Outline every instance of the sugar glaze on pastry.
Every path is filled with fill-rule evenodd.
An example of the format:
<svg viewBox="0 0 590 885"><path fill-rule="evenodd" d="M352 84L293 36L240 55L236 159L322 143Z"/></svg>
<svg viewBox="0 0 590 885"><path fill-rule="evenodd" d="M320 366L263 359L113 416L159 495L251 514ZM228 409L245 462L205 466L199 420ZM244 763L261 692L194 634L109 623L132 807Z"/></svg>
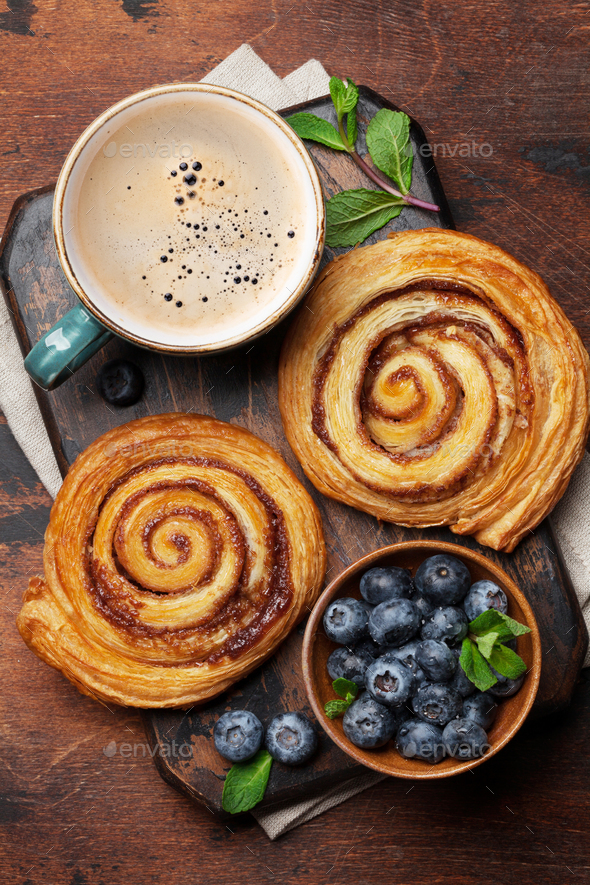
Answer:
<svg viewBox="0 0 590 885"><path fill-rule="evenodd" d="M356 249L332 261L320 275L288 333L281 356L279 382L280 409L287 438L310 480L325 494L388 521L408 526L449 525L456 534L472 534L484 545L508 551L549 512L564 491L573 470L583 455L589 424L588 356L578 335L538 275L499 248L468 235L438 228L399 233L378 244Z"/></svg>
<svg viewBox="0 0 590 885"><path fill-rule="evenodd" d="M25 642L38 656L60 671L85 694L108 702L141 707L185 706L216 696L267 658L317 598L325 572L325 549L318 510L291 470L270 446L245 429L203 416L169 414L139 419L104 434L78 457L55 500L45 541L43 578L32 578L16 623Z"/></svg>

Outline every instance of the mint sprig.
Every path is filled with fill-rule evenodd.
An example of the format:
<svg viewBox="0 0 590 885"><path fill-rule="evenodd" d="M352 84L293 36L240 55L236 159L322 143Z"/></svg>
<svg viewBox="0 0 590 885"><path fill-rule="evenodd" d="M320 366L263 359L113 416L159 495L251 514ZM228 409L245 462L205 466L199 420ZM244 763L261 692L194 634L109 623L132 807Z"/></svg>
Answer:
<svg viewBox="0 0 590 885"><path fill-rule="evenodd" d="M273 760L269 752L261 748L253 758L246 762L234 764L227 774L223 787L222 798L222 808L229 813L235 814L247 811L256 806L264 796Z"/></svg>
<svg viewBox="0 0 590 885"><path fill-rule="evenodd" d="M501 612L492 609L482 613L469 624L468 636L463 640L459 663L469 680L481 691L486 691L498 681L491 668L506 678L515 679L527 671L526 664L518 654L503 644L521 635L530 632L530 628L518 622Z"/></svg>
<svg viewBox="0 0 590 885"><path fill-rule="evenodd" d="M333 719L345 713L348 708L355 699L358 693L358 686L352 681L342 678L338 678L332 682L332 687L336 694L339 695L339 699L334 699L327 702L324 708L326 714L328 718Z"/></svg>
<svg viewBox="0 0 590 885"><path fill-rule="evenodd" d="M349 78L344 81L332 76L329 86L337 120L337 129L327 121L310 113L297 113L286 119L300 137L313 140L333 149L347 152L361 169L382 190L370 191L363 189L342 191L327 201L327 225L326 242L330 247L356 245L396 216L407 203L433 211L439 211L439 206L420 200L410 194L413 158L409 134L410 118L402 112L394 112L384 108L377 112L368 125L367 134L367 147L374 166L386 174L390 180L385 180L355 151L358 134L357 109L359 91L355 83ZM359 203L368 212L359 213Z"/></svg>

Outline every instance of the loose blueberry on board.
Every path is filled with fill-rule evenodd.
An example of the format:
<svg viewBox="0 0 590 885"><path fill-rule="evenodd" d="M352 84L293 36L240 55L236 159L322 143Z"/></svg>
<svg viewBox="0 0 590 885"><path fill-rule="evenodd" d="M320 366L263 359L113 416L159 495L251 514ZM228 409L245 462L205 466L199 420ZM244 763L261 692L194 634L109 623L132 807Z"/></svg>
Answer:
<svg viewBox="0 0 590 885"><path fill-rule="evenodd" d="M515 679L508 678L500 674L490 665L491 670L498 680L495 684L488 689L489 693L498 698L505 698L510 697L517 693L524 682L525 674Z"/></svg>
<svg viewBox="0 0 590 885"><path fill-rule="evenodd" d="M404 664L389 657L382 657L373 662L367 669L365 673L365 685L369 694L379 702L388 706L399 706L405 703L411 695L414 688L414 677L412 673Z"/></svg>
<svg viewBox="0 0 590 885"><path fill-rule="evenodd" d="M362 749L372 749L383 746L392 738L398 726L398 718L391 709L379 703L366 692L354 701L344 714L343 721L343 729L346 736L354 745Z"/></svg>
<svg viewBox="0 0 590 885"><path fill-rule="evenodd" d="M461 714L463 704L462 699L458 692L444 684L433 684L427 683L418 689L412 701L412 707L419 718L427 722L431 722L440 726L444 725Z"/></svg>
<svg viewBox="0 0 590 885"><path fill-rule="evenodd" d="M417 719L409 719L399 728L396 741L397 749L404 758L411 759L418 759L435 765L442 760L445 754L442 729L434 724Z"/></svg>
<svg viewBox="0 0 590 885"><path fill-rule="evenodd" d="M376 606L370 616L368 626L371 637L381 645L388 645L399 647L415 636L419 628L420 622L420 614L418 609L412 601L404 598L384 602Z"/></svg>
<svg viewBox="0 0 590 885"><path fill-rule="evenodd" d="M461 647L451 649L452 652L457 660L457 666L454 675L448 683L450 687L456 690L464 698L466 698L473 694L475 690L475 686L469 679L465 673L459 662L459 660L461 653Z"/></svg>
<svg viewBox="0 0 590 885"><path fill-rule="evenodd" d="M490 609L495 609L500 612L506 613L508 609L508 601L505 593L498 585L489 580L481 580L472 585L463 602L463 607L469 621L475 620L480 614Z"/></svg>
<svg viewBox="0 0 590 885"><path fill-rule="evenodd" d="M141 396L144 386L144 377L140 369L132 362L121 359L112 359L103 364L96 377L96 386L99 393L108 403L119 406L128 406L137 402Z"/></svg>
<svg viewBox="0 0 590 885"><path fill-rule="evenodd" d="M470 719L485 730L489 729L495 720L498 708L498 706L492 695L487 692L478 692L464 699L463 704L462 718Z"/></svg>
<svg viewBox="0 0 590 885"><path fill-rule="evenodd" d="M417 591L434 605L454 605L460 602L468 592L471 582L470 574L466 566L457 558L446 554L439 554L426 559L418 568L414 580Z"/></svg>
<svg viewBox="0 0 590 885"><path fill-rule="evenodd" d="M226 712L216 722L213 731L214 743L217 751L224 758L233 763L246 761L255 755L260 748L264 735L264 729L259 719L252 712L239 710Z"/></svg>
<svg viewBox="0 0 590 885"><path fill-rule="evenodd" d="M425 597L420 594L414 594L411 599L418 608L422 618L425 619L430 615L434 607Z"/></svg>
<svg viewBox="0 0 590 885"><path fill-rule="evenodd" d="M407 667L414 676L415 689L428 679L418 664L415 658L415 653L420 641L418 640L411 640L399 648L391 647L383 647L381 657L387 657L399 661Z"/></svg>
<svg viewBox="0 0 590 885"><path fill-rule="evenodd" d="M379 568L375 567L364 573L360 582L360 593L369 604L374 605L396 598L409 598L414 590L413 583L409 570L396 567Z"/></svg>
<svg viewBox="0 0 590 885"><path fill-rule="evenodd" d="M434 609L426 619L421 630L421 636L423 640L437 640L449 642L460 642L468 633L468 618L463 610L454 606L441 606Z"/></svg>
<svg viewBox="0 0 590 885"><path fill-rule="evenodd" d="M324 614L323 621L324 629L329 639L340 644L351 646L366 635L369 616L363 604L355 599L346 597L332 601L328 606Z"/></svg>
<svg viewBox="0 0 590 885"><path fill-rule="evenodd" d="M424 640L418 644L415 654L416 661L431 682L446 682L452 678L457 668L458 664L457 658L444 642L433 640Z"/></svg>
<svg viewBox="0 0 590 885"><path fill-rule="evenodd" d="M482 757L490 747L487 735L484 729L471 719L455 719L447 724L443 731L443 741L446 752L454 758L463 761Z"/></svg>
<svg viewBox="0 0 590 885"><path fill-rule="evenodd" d="M334 650L330 655L327 662L327 666L328 672L332 680L343 678L353 682L360 687L364 685L365 674L368 667L373 663L374 659L370 653L361 649L357 646L353 650L346 647L340 647Z"/></svg>
<svg viewBox="0 0 590 885"><path fill-rule="evenodd" d="M318 742L317 734L311 722L304 714L297 712L285 712L274 717L267 729L265 744L268 751L275 760L286 765L299 765L308 761L317 750Z"/></svg>

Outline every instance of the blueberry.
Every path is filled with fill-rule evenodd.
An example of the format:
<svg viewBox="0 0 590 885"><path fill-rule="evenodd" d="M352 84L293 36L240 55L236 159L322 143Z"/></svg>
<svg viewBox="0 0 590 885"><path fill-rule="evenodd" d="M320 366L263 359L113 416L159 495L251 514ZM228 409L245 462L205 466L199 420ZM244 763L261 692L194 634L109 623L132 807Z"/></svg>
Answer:
<svg viewBox="0 0 590 885"><path fill-rule="evenodd" d="M485 730L489 729L495 720L498 707L492 695L487 692L478 692L469 697L465 698L463 702L463 706L462 717L473 721Z"/></svg>
<svg viewBox="0 0 590 885"><path fill-rule="evenodd" d="M473 584L463 602L464 609L469 621L472 621L485 611L495 609L506 614L508 607L508 603L506 595L502 589L492 581L486 580L482 580Z"/></svg>
<svg viewBox="0 0 590 885"><path fill-rule="evenodd" d="M434 724L417 719L411 719L402 724L397 733L397 749L404 758L411 759L419 759L432 764L436 764L442 760L445 754L442 728Z"/></svg>
<svg viewBox="0 0 590 885"><path fill-rule="evenodd" d="M412 707L419 718L427 722L431 722L441 726L460 715L462 708L462 699L458 692L444 684L434 684L428 683L421 686L417 691L412 702Z"/></svg>
<svg viewBox="0 0 590 885"><path fill-rule="evenodd" d="M420 623L420 613L413 601L403 598L383 602L375 607L369 618L369 632L372 638L381 645L391 645L397 647L401 646L417 633Z"/></svg>
<svg viewBox="0 0 590 885"><path fill-rule="evenodd" d="M426 619L430 615L434 608L432 604L423 596L419 594L414 594L412 600L418 608L422 618Z"/></svg>
<svg viewBox="0 0 590 885"><path fill-rule="evenodd" d="M354 652L368 652L374 660L382 654L380 646L370 637L365 637L355 644L353 648Z"/></svg>
<svg viewBox="0 0 590 885"><path fill-rule="evenodd" d="M468 678L460 665L458 665L454 675L448 683L449 687L455 690L465 699L475 692L475 686Z"/></svg>
<svg viewBox="0 0 590 885"><path fill-rule="evenodd" d="M468 592L471 582L470 574L465 564L455 557L444 554L439 554L425 560L419 567L415 576L415 585L418 592L434 605L454 605L461 601Z"/></svg>
<svg viewBox="0 0 590 885"><path fill-rule="evenodd" d="M221 756L231 762L243 762L255 755L260 748L264 734L263 726L257 717L252 712L239 710L225 713L216 722L213 731L214 742L216 749Z"/></svg>
<svg viewBox="0 0 590 885"><path fill-rule="evenodd" d="M361 600L358 600L359 604L364 608L368 615L369 617L372 612L374 608L374 606L370 604L363 599L359 599Z"/></svg>
<svg viewBox="0 0 590 885"><path fill-rule="evenodd" d="M297 712L285 712L274 717L267 729L265 745L271 756L276 760L287 765L298 765L308 761L315 752L318 745L318 739L316 731L309 719L304 714Z"/></svg>
<svg viewBox="0 0 590 885"><path fill-rule="evenodd" d="M144 377L140 369L132 362L121 359L112 359L103 364L96 377L96 386L99 393L108 403L120 406L128 406L137 402L142 394L144 386Z"/></svg>
<svg viewBox="0 0 590 885"><path fill-rule="evenodd" d="M468 633L468 618L462 609L452 606L442 606L434 609L430 615L426 618L421 630L421 636L423 640L439 640L449 642L461 641Z"/></svg>
<svg viewBox="0 0 590 885"><path fill-rule="evenodd" d="M363 574L360 583L360 592L364 599L371 604L376 605L395 598L409 598L413 590L413 584L411 576L408 570L396 567L380 568L375 567L369 570Z"/></svg>
<svg viewBox="0 0 590 885"><path fill-rule="evenodd" d="M350 649L346 647L339 647L332 652L329 657L327 663L328 672L332 680L340 678L344 678L353 682L359 686L364 686L364 680L366 669L374 662L374 657L368 652L358 648Z"/></svg>
<svg viewBox="0 0 590 885"><path fill-rule="evenodd" d="M419 644L419 640L412 640L398 648L384 648L381 655L396 660L403 664L411 671L414 676L414 682L416 688L428 679L418 664L415 658L415 653Z"/></svg>
<svg viewBox="0 0 590 885"><path fill-rule="evenodd" d="M495 697L502 698L510 697L518 692L522 685L526 674L524 674L515 679L511 679L500 674L492 667L490 668L498 681L488 689L489 693Z"/></svg>
<svg viewBox="0 0 590 885"><path fill-rule="evenodd" d="M346 711L343 718L343 729L346 736L355 746L364 749L371 749L383 746L392 738L398 726L398 718L392 710L376 701L367 693L363 693Z"/></svg>
<svg viewBox="0 0 590 885"><path fill-rule="evenodd" d="M466 760L482 757L490 747L485 730L473 720L462 718L453 720L446 725L443 732L443 742L447 753L457 759Z"/></svg>
<svg viewBox="0 0 590 885"><path fill-rule="evenodd" d="M365 608L358 600L345 597L334 601L327 606L323 619L324 628L328 638L342 645L352 645L366 635L369 616Z"/></svg>
<svg viewBox="0 0 590 885"><path fill-rule="evenodd" d="M451 679L455 672L457 667L457 659L453 653L444 642L433 640L424 640L418 644L415 654L416 661L426 675L429 680L433 682L445 682Z"/></svg>
<svg viewBox="0 0 590 885"><path fill-rule="evenodd" d="M365 673L365 685L371 696L380 703L390 706L399 706L405 703L411 695L414 688L414 677L410 669L400 662L388 656L377 658L367 669Z"/></svg>
<svg viewBox="0 0 590 885"><path fill-rule="evenodd" d="M469 680L459 662L461 652L461 648L451 649L458 662L454 675L449 682L449 686L457 691L464 698L466 698L475 692L475 685Z"/></svg>

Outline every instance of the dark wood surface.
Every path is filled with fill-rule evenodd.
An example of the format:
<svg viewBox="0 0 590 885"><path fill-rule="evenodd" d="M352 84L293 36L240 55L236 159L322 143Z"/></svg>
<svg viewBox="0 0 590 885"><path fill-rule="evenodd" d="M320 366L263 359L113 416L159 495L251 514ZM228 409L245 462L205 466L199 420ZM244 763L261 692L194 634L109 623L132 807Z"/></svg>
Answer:
<svg viewBox="0 0 590 885"><path fill-rule="evenodd" d="M337 576L344 566L383 545L418 538L450 540L481 550L476 542L455 537L446 529L413 530L383 523L319 494L305 478L284 437L278 407L277 375L278 355L290 318L258 341L217 357L179 359L150 353L116 340L55 391L36 390L54 449L65 474L69 462L100 434L129 420L169 410L208 414L245 426L278 449L310 491L321 511L328 552L328 580ZM303 709L313 718L304 687L301 665L302 624L275 656L231 692L199 708L188 711L147 711L143 716L157 769L167 781L220 814L223 782L228 766L215 750L210 737L217 718L229 708L248 708L266 724L282 710ZM534 714L541 717L568 706L587 648L587 633L575 594L560 564L557 542L546 520L511 554L503 556L484 550L494 561L504 566L530 599L539 625L544 653L551 649L553 667L543 667ZM17 199L0 248L0 279L24 353L28 351L48 327L76 302L66 283L51 245L51 189L45 188ZM274 765L261 809L314 794L363 772L322 733L320 749L312 763L298 770ZM438 216L410 207L369 239L376 242L392 230L432 225L453 226L433 160L420 152L427 141L415 121L410 129L414 152L412 191L418 196L442 206ZM96 392L95 374L106 358L125 356L142 366L147 383L143 396L135 406L126 408L109 407ZM327 194L365 183L351 159L312 142L308 143ZM364 154L367 121L388 102L366 87L360 87L358 149ZM297 107L328 118L333 114L332 101L327 97ZM323 263L334 257L332 249L325 249Z"/></svg>
<svg viewBox="0 0 590 885"><path fill-rule="evenodd" d="M199 77L246 39L282 76L314 54L332 71L372 85L423 122L430 142L439 145L437 163L457 227L498 243L540 271L590 345L587 275L590 224L587 190L589 160L586 150L587 7L583 4L489 3L485 7L444 3L292 3L282 2L197 4L152 2L36 5L25 0L12 0L0 17L0 37L5 78L0 156L0 228L20 192L54 181L68 149L85 125L113 101L155 82ZM0 770L1 879L22 883L140 883L156 881L229 883L239 879L351 883L408 882L548 883L586 881L589 867L587 794L589 787L590 705L587 680L577 686L571 708L550 722L531 723L499 756L473 773L439 785L386 782L272 844L253 824L225 825L166 786L142 751L142 725L136 712L99 708L25 650L14 626L14 614L29 575L40 569L42 538L51 502L2 424L0 552L2 559L2 766ZM492 146L492 156L461 158L456 147L471 139ZM102 752L114 740L117 748L112 758Z"/></svg>

